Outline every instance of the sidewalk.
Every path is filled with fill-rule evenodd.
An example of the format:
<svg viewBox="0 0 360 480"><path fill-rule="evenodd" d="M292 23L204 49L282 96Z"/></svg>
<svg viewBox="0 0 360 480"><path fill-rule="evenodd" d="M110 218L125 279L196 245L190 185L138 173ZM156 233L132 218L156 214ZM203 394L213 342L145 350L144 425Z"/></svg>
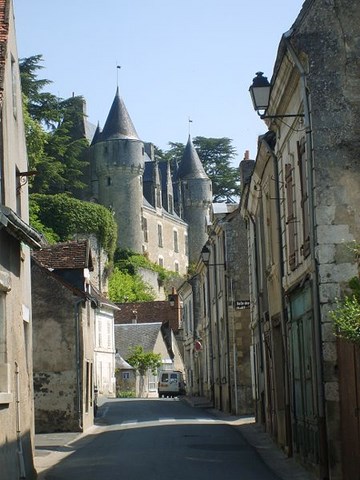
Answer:
<svg viewBox="0 0 360 480"><path fill-rule="evenodd" d="M182 397L182 399L194 407L205 408L210 411L214 416L235 427L237 427L248 443L255 448L265 463L283 480L316 480L316 477L309 472L303 467L292 457L287 457L284 453L273 441L268 433L264 432L263 427L255 423L255 418L248 416L233 416L219 411L213 408L208 399L201 397Z"/></svg>
<svg viewBox="0 0 360 480"><path fill-rule="evenodd" d="M69 432L59 433L37 434L35 436L35 457L34 461L36 470L38 475L37 480L46 480L46 471L74 452L77 447L70 445L74 442L94 432L98 427L96 425L85 431L85 433L79 432Z"/></svg>

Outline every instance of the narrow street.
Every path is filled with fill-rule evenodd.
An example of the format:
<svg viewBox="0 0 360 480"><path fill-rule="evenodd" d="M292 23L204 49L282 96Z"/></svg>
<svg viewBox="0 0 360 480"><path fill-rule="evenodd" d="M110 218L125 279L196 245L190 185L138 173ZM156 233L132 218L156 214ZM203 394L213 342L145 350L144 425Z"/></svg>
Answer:
<svg viewBox="0 0 360 480"><path fill-rule="evenodd" d="M192 407L179 399L143 399L109 400L100 408L96 426L89 435L84 436L62 449L63 456L57 464L46 470L40 475L38 479L55 480L101 480L105 479L138 480L166 480L170 478L174 480L192 479L200 480L220 478L224 480L279 480L280 478L269 469L254 448L249 445L238 429L205 410Z"/></svg>

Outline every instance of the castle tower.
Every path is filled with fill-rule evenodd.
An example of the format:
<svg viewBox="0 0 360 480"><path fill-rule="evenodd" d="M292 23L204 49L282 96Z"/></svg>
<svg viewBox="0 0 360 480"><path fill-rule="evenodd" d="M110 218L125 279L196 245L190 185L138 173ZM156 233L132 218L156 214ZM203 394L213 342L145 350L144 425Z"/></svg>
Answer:
<svg viewBox="0 0 360 480"><path fill-rule="evenodd" d="M198 261L201 250L208 238L207 227L212 199L212 183L205 171L189 135L188 141L181 161L176 174L177 188L177 210L179 214L189 226L188 236L189 256L189 261L194 262Z"/></svg>
<svg viewBox="0 0 360 480"><path fill-rule="evenodd" d="M141 216L143 201L142 176L144 171L145 153L144 143L140 140L123 101L119 95L119 89L117 89L116 94L102 132L97 131L90 149L90 160L92 172L91 176L92 186L92 199L112 210L118 226L118 245L122 248L129 248L137 252L142 253L143 236Z"/></svg>

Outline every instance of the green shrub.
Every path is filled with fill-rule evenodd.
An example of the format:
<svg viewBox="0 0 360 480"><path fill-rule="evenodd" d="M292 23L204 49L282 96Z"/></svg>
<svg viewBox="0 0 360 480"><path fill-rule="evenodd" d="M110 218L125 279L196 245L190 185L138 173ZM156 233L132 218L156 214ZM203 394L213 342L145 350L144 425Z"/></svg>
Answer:
<svg viewBox="0 0 360 480"><path fill-rule="evenodd" d="M355 277L349 281L349 286L353 294L345 296L343 300L336 300L336 308L329 313L334 322L336 331L335 332L337 336L355 343L360 343L360 282L358 277Z"/></svg>
<svg viewBox="0 0 360 480"><path fill-rule="evenodd" d="M335 310L331 311L330 314L334 321L336 329L336 335L355 343L360 343L360 304L358 299L355 295L348 297L347 295L342 301L338 301Z"/></svg>
<svg viewBox="0 0 360 480"><path fill-rule="evenodd" d="M117 398L135 398L136 396L135 392L131 391L132 390L128 390L120 391L118 390L116 394Z"/></svg>
<svg viewBox="0 0 360 480"><path fill-rule="evenodd" d="M72 239L73 235L77 233L84 233L95 234L102 246L112 259L116 247L117 227L113 217L110 211L101 205L76 199L67 194L46 195L44 194L32 194L30 197L30 206L34 213L33 219L55 234L59 241L66 241Z"/></svg>

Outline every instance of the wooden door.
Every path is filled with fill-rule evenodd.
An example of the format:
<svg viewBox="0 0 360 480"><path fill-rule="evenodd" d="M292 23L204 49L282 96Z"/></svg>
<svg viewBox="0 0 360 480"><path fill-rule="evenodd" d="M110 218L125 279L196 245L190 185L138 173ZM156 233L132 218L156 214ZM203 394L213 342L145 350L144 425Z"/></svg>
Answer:
<svg viewBox="0 0 360 480"><path fill-rule="evenodd" d="M343 472L343 480L360 480L360 346L356 346L350 342L340 339L338 340L338 357L340 390L341 431L342 458Z"/></svg>

